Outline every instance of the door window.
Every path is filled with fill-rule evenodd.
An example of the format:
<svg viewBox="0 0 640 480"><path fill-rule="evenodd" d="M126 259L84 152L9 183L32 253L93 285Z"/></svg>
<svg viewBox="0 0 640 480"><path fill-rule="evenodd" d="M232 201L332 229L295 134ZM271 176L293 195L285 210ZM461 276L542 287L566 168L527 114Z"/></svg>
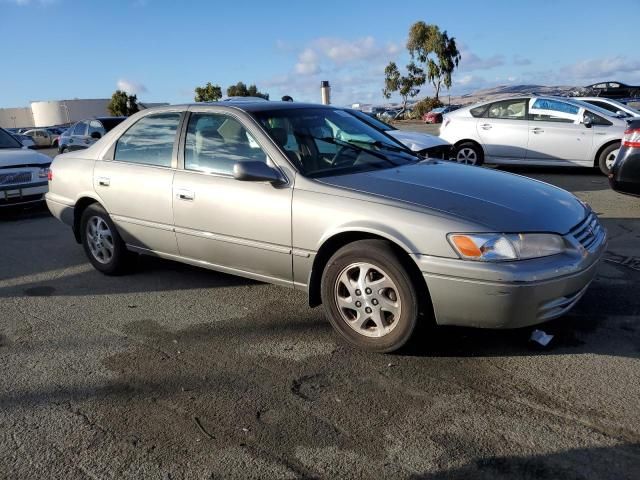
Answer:
<svg viewBox="0 0 640 480"><path fill-rule="evenodd" d="M223 114L203 113L194 113L190 116L187 130L185 150L185 169L215 174L232 175L234 166L237 162L248 161L256 161L267 162L267 156L253 137L238 120Z"/></svg>
<svg viewBox="0 0 640 480"><path fill-rule="evenodd" d="M580 107L576 105L570 104L559 100L551 99L545 99L537 98L531 100L531 104L529 110L532 120L537 121L545 121L571 123L576 122Z"/></svg>
<svg viewBox="0 0 640 480"><path fill-rule="evenodd" d="M73 131L73 135L84 136L85 134L86 128L86 124L83 122L76 124Z"/></svg>
<svg viewBox="0 0 640 480"><path fill-rule="evenodd" d="M118 140L115 147L114 160L118 161L167 167L171 167L174 142L181 114L177 112L172 112L145 116L128 129Z"/></svg>
<svg viewBox="0 0 640 480"><path fill-rule="evenodd" d="M517 99L515 100L509 100L492 103L488 111L488 117L496 119L505 119L526 120L526 99Z"/></svg>

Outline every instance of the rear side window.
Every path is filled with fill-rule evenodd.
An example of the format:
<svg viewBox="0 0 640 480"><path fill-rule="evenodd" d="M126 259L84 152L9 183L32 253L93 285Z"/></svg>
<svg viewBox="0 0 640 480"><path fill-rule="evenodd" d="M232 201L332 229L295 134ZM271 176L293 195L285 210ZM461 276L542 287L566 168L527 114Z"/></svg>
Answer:
<svg viewBox="0 0 640 480"><path fill-rule="evenodd" d="M238 120L222 114L194 113L190 116L187 130L185 150L185 169L215 174L232 175L235 163L243 161L259 161L267 163L267 156L253 137Z"/></svg>
<svg viewBox="0 0 640 480"><path fill-rule="evenodd" d="M79 135L84 136L86 131L86 124L82 122L79 123L75 125L73 132L73 135Z"/></svg>
<svg viewBox="0 0 640 480"><path fill-rule="evenodd" d="M586 118L588 117L591 121L591 124L594 125L605 126L609 126L613 125L612 122L611 122L600 116L594 113L589 111L585 111L583 116Z"/></svg>
<svg viewBox="0 0 640 480"><path fill-rule="evenodd" d="M117 141L114 156L114 160L118 161L159 166L171 167L174 142L181 114L177 112L165 113L145 116L128 129Z"/></svg>
<svg viewBox="0 0 640 480"><path fill-rule="evenodd" d="M472 116L478 118L485 117L488 109L489 105L482 105L471 109L470 112Z"/></svg>

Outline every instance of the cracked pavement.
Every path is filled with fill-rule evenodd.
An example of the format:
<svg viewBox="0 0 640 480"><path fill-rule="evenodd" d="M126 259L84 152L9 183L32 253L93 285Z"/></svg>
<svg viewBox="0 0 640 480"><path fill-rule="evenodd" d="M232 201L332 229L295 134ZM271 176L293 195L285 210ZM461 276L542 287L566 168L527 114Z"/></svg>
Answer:
<svg viewBox="0 0 640 480"><path fill-rule="evenodd" d="M569 315L540 327L555 336L548 348L536 348L527 341L532 328L504 332L444 327L424 332L415 347L401 355L378 355L358 351L342 344L324 319L321 309L309 309L303 293L152 258L142 258L133 275L108 278L93 270L69 230L42 210L1 212L0 221L0 478L124 479L129 478L289 478L620 479L640 479L640 269L640 200L611 192L605 178L587 169L510 169L567 188L591 204L610 233L607 257L587 294Z"/></svg>

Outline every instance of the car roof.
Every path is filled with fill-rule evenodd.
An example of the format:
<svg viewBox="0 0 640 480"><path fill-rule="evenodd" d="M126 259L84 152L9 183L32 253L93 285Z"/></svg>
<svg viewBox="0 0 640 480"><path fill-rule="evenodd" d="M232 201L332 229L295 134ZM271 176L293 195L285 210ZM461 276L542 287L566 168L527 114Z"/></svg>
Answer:
<svg viewBox="0 0 640 480"><path fill-rule="evenodd" d="M203 102L155 107L144 110L145 112L152 111L162 111L173 110L181 108L198 107L209 106L214 107L239 109L250 113L253 112L281 110L286 110L310 108L324 108L331 109L342 108L331 105L325 105L321 104L283 101L234 101L231 100L222 102Z"/></svg>

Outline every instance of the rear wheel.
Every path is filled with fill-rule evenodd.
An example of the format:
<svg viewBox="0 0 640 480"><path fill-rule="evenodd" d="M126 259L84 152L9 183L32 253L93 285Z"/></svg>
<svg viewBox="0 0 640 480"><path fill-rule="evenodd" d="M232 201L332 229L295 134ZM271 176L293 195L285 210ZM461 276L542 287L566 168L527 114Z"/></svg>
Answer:
<svg viewBox="0 0 640 480"><path fill-rule="evenodd" d="M321 286L322 300L327 317L334 328L346 341L362 349L377 352L391 352L403 347L411 337L418 323L419 305L416 289L409 274L403 266L402 261L387 242L380 240L362 240L343 247L332 256L324 270Z"/></svg>
<svg viewBox="0 0 640 480"><path fill-rule="evenodd" d="M83 213L81 220L81 241L88 259L96 269L107 275L119 275L125 273L131 264L132 254L127 249L108 213L98 204L90 204Z"/></svg>
<svg viewBox="0 0 640 480"><path fill-rule="evenodd" d="M478 166L483 164L484 160L483 153L482 149L476 144L472 142L463 142L456 147L455 156L455 160L459 163L470 165L474 165Z"/></svg>
<svg viewBox="0 0 640 480"><path fill-rule="evenodd" d="M605 175L609 174L614 163L620 148L620 143L615 143L610 145L603 149L598 158L598 165L601 171Z"/></svg>

